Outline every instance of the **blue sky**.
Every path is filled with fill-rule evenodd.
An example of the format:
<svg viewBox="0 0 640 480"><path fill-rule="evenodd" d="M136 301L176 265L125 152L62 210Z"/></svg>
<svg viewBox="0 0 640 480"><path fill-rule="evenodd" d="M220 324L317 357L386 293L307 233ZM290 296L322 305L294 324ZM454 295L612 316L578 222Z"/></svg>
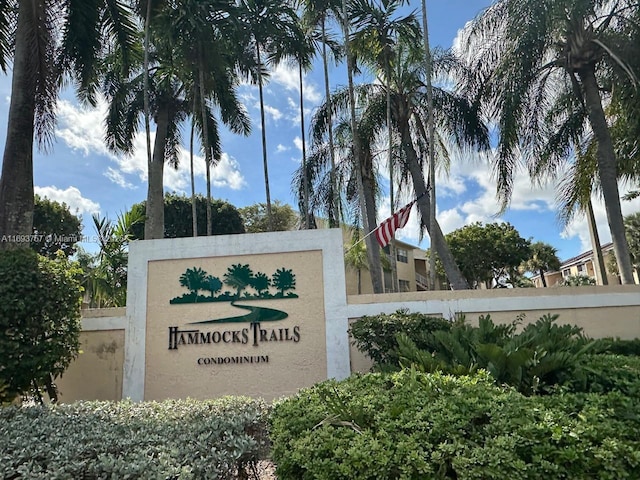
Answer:
<svg viewBox="0 0 640 480"><path fill-rule="evenodd" d="M104 107L89 109L79 106L71 92L63 92L58 105L56 140L51 151L46 154L35 152L34 163L36 193L69 204L73 211L82 215L86 236L94 235L90 214L96 213L113 218L146 198L146 156L143 136L137 137L135 154L129 158L108 153L102 140ZM587 227L583 219L578 219L566 227L559 225L555 215L554 184L533 189L524 171L517 176L511 206L503 216L495 217L499 207L490 165L482 159L464 158L455 160L448 175L442 173L438 185L438 218L445 233L475 221L510 221L524 237L547 242L558 248L560 258L571 257L590 247ZM295 196L291 192L291 175L301 162L298 76L295 66L280 65L273 73L265 91L267 114L267 135L271 198L296 206ZM253 134L248 138L225 133L223 137L223 159L213 171L212 195L240 207L265 201L257 87L246 85L240 88L240 95L252 119ZM450 48L461 28L491 2L487 0L450 0L444 1L427 1L431 45ZM305 76L305 121L310 119L315 107L323 101L324 93L321 61ZM165 190L188 194L190 190L188 172L188 145L185 140L179 170L165 169ZM10 74L0 78L0 148L4 149L11 82ZM417 217L414 213L406 227L398 232L398 238L417 245L419 241ZM603 205L597 200L594 206L602 242L610 240ZM200 157L196 163L196 190L205 193L204 163ZM330 75L335 86L346 83L345 65L333 66ZM640 198L633 202L623 202L623 213L627 214L640 210ZM380 220L390 215L389 198L380 199ZM421 2L413 0L411 7L419 9ZM428 236L419 245L428 249ZM93 251L97 246L88 244L84 247Z"/></svg>

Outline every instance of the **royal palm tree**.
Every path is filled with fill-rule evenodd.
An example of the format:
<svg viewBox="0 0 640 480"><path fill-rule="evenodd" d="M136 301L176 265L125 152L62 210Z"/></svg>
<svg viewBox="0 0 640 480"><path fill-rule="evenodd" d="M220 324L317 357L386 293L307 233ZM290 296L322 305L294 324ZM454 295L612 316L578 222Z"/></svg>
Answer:
<svg viewBox="0 0 640 480"><path fill-rule="evenodd" d="M358 124L356 98L353 78L356 66L352 43L352 38L348 4L347 0L342 0L341 13L341 23L344 41L344 46L347 65L347 71L348 87L347 85L349 119L353 142L353 156L355 163L355 174L362 224L366 234L365 239L373 289L373 293L382 293L384 288L380 257L375 238L371 234L376 224L376 207L372 189L368 189L365 180L365 175L371 175L371 170L367 171L365 165L365 161ZM336 109L331 105L332 111Z"/></svg>
<svg viewBox="0 0 640 480"><path fill-rule="evenodd" d="M221 157L220 139L215 109L219 110L222 121L234 132L248 134L250 127L246 113L237 98L235 91L238 82L234 72L232 39L224 40L227 31L214 21L219 17L226 18L223 4L212 2L184 2L176 10L165 9L157 14L151 30L152 44L149 84L151 114L156 125L156 130L151 167L148 173L148 191L146 207L145 239L164 238L164 201L163 174L165 162L177 167L180 141L180 124L190 116L195 125L207 164L207 174L212 163ZM105 93L110 102L107 120L107 145L112 151L132 152L133 140L138 130L140 116L144 111L144 72L138 72L129 78L122 79L112 74L105 82ZM210 210L208 210L207 233L211 233ZM210 189L208 188L208 202L210 208ZM203 55L205 49L209 54Z"/></svg>
<svg viewBox="0 0 640 480"><path fill-rule="evenodd" d="M381 72L382 82L387 86L386 109L386 122L388 131L387 146L389 176L390 180L389 187L391 209L392 213L396 207L394 200L394 164L393 140L391 122L391 90L388 86L391 78L391 61L395 53L395 46L399 37L403 37L405 42L417 42L419 38L419 29L416 18L413 13L403 16L398 16L398 9L407 3L403 0L381 0L377 3L370 0L355 0L350 3L350 13L355 32L353 36L354 50L363 63L372 66L375 72ZM393 236L390 245L392 264L393 289L397 289L396 266Z"/></svg>
<svg viewBox="0 0 640 480"><path fill-rule="evenodd" d="M610 86L627 81L637 83L637 70L627 57L637 42L639 4L630 0L611 2L604 0L543 0L536 2L525 0L499 0L486 10L466 29L461 50L467 52L467 60L485 81L485 103L496 120L500 130L495 169L498 175L498 190L506 207L512 191L516 163L521 153L532 165L541 159L562 160L575 137L574 132L580 127L590 129L597 144L597 170L616 256L619 262L622 283L633 283L628 247L625 237L619 196L616 155L603 105L608 101ZM563 100L580 106L565 112L556 109ZM565 120L575 112L574 120L577 124L569 125Z"/></svg>
<svg viewBox="0 0 640 480"><path fill-rule="evenodd" d="M34 136L40 147L50 146L55 120L55 107L63 76L70 76L76 86L79 97L93 103L97 61L107 48L120 51L122 59L120 66L125 70L130 62L130 49L134 41L135 31L130 11L126 4L117 0L101 0L89 3L82 0L58 0L45 2L5 0L0 7L0 67L5 73L8 65L12 65L12 89L0 185L0 232L10 235L27 235L32 233L32 225L34 202L33 177L33 156ZM17 243L3 242L0 248L7 249L18 247Z"/></svg>
<svg viewBox="0 0 640 480"><path fill-rule="evenodd" d="M151 53L151 62L148 91L145 87L145 73L140 69L132 75L124 78L113 72L105 77L103 91L109 103L106 121L106 145L113 152L133 153L135 137L139 129L139 117L144 115L145 97L148 92L150 97L150 112L156 126L156 130L151 163L148 170L148 185L146 205L145 239L164 238L164 199L163 176L166 161L176 167L178 162L178 148L180 144L180 123L186 119L193 104L187 96L188 91L183 81L183 72L175 62L175 50L167 43L154 42L154 49Z"/></svg>
<svg viewBox="0 0 640 480"><path fill-rule="evenodd" d="M215 117L210 115L211 109L208 104L213 104L218 107L222 121L235 133L246 135L250 134L250 122L245 110L237 98L236 91L239 79L236 73L251 68L238 45L241 43L239 23L235 21L235 6L224 0L183 0L180 7L171 11L165 28L172 33L172 38L179 51L190 81L193 100L192 122L196 125L205 159L206 168L207 202L207 235L211 235L211 185L210 170L221 158L221 149L218 123Z"/></svg>
<svg viewBox="0 0 640 480"><path fill-rule="evenodd" d="M327 32L327 22L330 17L340 17L341 0L304 0L303 5L303 22L307 25L319 26L324 78L325 101L329 107L327 112L331 112L331 93L330 89L327 48L331 48L334 58L340 58L341 52L336 43ZM340 226L340 193L335 172L334 139L332 128L333 123L330 118L328 122L328 152L331 168L329 172L329 198L331 202L327 214L330 228Z"/></svg>
<svg viewBox="0 0 640 480"><path fill-rule="evenodd" d="M266 67L277 65L283 58L295 56L296 51L295 44L302 36L298 17L294 9L284 0L239 0L238 17L246 36L247 43L252 47L256 65L254 71L259 90L263 163L266 195L267 215L271 220L271 204L269 180L264 101L263 89L264 81L267 76Z"/></svg>

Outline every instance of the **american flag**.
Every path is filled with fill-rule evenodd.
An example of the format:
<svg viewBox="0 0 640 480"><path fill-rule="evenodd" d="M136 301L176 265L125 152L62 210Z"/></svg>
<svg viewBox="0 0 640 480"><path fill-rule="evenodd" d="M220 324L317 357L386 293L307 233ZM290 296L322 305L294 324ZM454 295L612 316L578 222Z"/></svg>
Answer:
<svg viewBox="0 0 640 480"><path fill-rule="evenodd" d="M376 238L381 247L385 247L392 239L396 230L404 227L408 221L411 209L416 200L414 200L400 210L384 221L374 230Z"/></svg>

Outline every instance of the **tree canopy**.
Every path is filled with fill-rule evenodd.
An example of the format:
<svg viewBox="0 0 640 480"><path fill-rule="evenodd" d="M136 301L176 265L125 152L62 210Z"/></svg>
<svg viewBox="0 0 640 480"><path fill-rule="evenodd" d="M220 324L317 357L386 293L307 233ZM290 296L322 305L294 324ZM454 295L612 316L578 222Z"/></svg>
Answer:
<svg viewBox="0 0 640 480"><path fill-rule="evenodd" d="M483 282L489 285L493 281L499 286L504 277L511 279L517 275L517 268L522 262L530 257L530 241L522 238L517 230L509 223L494 223L483 225L480 221L451 232L445 236L454 257L462 273L470 284L477 286Z"/></svg>
<svg viewBox="0 0 640 480"><path fill-rule="evenodd" d="M185 196L180 196L174 193L167 193L164 198L165 238L176 238L191 237L193 233L191 199ZM212 200L211 204L212 210L211 228L214 235L246 233L240 213L232 204L222 200ZM207 231L206 224L206 198L201 195L196 195L197 209L198 235L205 235ZM132 226L133 239L144 239L144 222ZM130 211L140 212L144 215L146 202L144 201L133 205Z"/></svg>
<svg viewBox="0 0 640 480"><path fill-rule="evenodd" d="M255 233L273 231L288 231L296 229L299 219L298 214L294 211L290 205L282 203L276 200L271 204L271 228L269 221L267 210L267 205L264 203L259 203L238 209L241 215L244 223L244 228L247 233Z"/></svg>
<svg viewBox="0 0 640 480"><path fill-rule="evenodd" d="M71 213L68 205L35 195L34 203L33 234L31 244L31 248L40 254L54 259L57 251L62 250L67 258L75 253L75 244L81 239L82 226L80 217Z"/></svg>

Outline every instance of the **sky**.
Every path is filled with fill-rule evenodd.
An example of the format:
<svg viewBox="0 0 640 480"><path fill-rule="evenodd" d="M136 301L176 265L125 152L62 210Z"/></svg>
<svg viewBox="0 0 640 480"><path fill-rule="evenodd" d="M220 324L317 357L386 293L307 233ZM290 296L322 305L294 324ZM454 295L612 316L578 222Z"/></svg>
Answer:
<svg viewBox="0 0 640 480"><path fill-rule="evenodd" d="M136 151L131 157L109 153L103 141L104 101L95 109L84 107L76 101L73 92L63 91L57 106L56 140L48 153L34 151L34 184L36 194L68 204L73 212L82 216L85 237L95 236L91 215L95 213L113 219L146 198L146 152L143 132L135 139ZM490 162L483 158L455 158L448 173L441 171L437 186L437 217L445 234L472 222L510 221L524 238L546 242L556 247L560 258L567 259L591 248L588 231L584 218L578 218L565 227L558 222L555 206L555 184L533 187L525 171L517 173L511 205L503 215L498 216L499 206ZM297 207L297 200L291 189L292 174L301 163L301 133L297 68L292 65L280 65L273 72L265 88L266 130L271 199ZM222 137L223 158L212 172L212 196L229 202L238 208L262 202L266 199L262 161L258 91L256 86L242 85L238 92L252 120L252 135L244 138L224 131ZM439 1L427 0L431 47L451 48L460 29L490 4L490 0L457 0ZM323 72L319 58L304 80L305 131L315 108L324 101ZM165 191L189 195L188 129L184 130L179 169L165 168ZM0 74L0 149L4 149L11 85L11 71L6 75ZM418 219L414 211L406 227L396 234L400 240L425 248L429 246L428 235L420 242ZM611 241L602 201L594 199L594 209L602 244ZM195 166L197 192L205 194L205 171L203 158L197 157ZM346 84L345 65L330 66L330 76L333 87ZM390 216L389 196L379 201L379 220ZM640 210L640 199L622 204L624 215ZM96 243L89 242L82 245L89 251L97 251ZM412 0L411 5L419 16L420 1Z"/></svg>

